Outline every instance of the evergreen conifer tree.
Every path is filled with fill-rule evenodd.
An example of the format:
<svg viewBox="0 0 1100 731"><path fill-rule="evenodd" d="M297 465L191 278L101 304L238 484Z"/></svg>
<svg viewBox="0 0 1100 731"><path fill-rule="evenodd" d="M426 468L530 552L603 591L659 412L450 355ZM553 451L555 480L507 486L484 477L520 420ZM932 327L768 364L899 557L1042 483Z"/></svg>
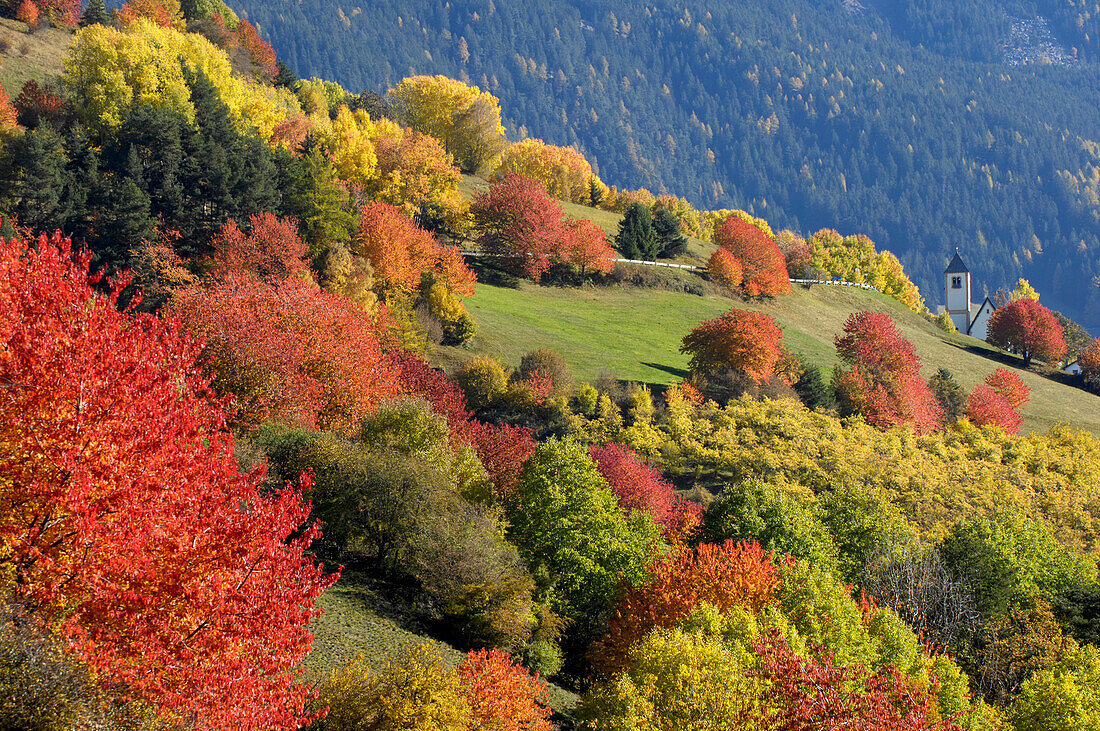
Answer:
<svg viewBox="0 0 1100 731"><path fill-rule="evenodd" d="M943 408L945 421L950 424L962 417L967 407L967 394L954 378L952 373L947 369L941 367L929 380L929 387L933 395Z"/></svg>
<svg viewBox="0 0 1100 731"><path fill-rule="evenodd" d="M626 259L655 259L657 254L657 241L652 222L652 217L648 208L640 203L634 203L627 210L619 226L619 230L616 239L616 246Z"/></svg>
<svg viewBox="0 0 1100 731"><path fill-rule="evenodd" d="M656 236L659 255L664 258L670 258L687 251L687 238L682 234L679 219L665 208L658 208L653 215L653 228Z"/></svg>
<svg viewBox="0 0 1100 731"><path fill-rule="evenodd" d="M91 25L98 24L106 25L109 21L109 15L106 8L104 0L89 0L79 20L79 27L83 28Z"/></svg>
<svg viewBox="0 0 1100 731"><path fill-rule="evenodd" d="M809 409L830 408L835 404L835 398L831 385L826 383L819 368L815 366L807 366L798 380L793 387L803 404Z"/></svg>
<svg viewBox="0 0 1100 731"><path fill-rule="evenodd" d="M319 255L330 241L348 242L354 236L356 221L350 210L350 199L347 190L338 183L331 161L312 137L305 139L299 157L283 150L278 159L280 188L283 192L283 214L299 220L302 234L314 256Z"/></svg>
<svg viewBox="0 0 1100 731"><path fill-rule="evenodd" d="M37 232L65 229L69 212L65 192L68 175L67 167L68 159L60 136L47 124L40 128L14 138L8 144L4 152L3 171L0 175L0 186L3 190L3 210L16 216L21 224Z"/></svg>

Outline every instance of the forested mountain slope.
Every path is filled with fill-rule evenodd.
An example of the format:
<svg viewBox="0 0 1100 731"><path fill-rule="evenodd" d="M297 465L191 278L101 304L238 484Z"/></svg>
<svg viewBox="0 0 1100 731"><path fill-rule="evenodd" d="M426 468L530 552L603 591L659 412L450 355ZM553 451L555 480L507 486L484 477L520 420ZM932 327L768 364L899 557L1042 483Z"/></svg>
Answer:
<svg viewBox="0 0 1100 731"><path fill-rule="evenodd" d="M974 272L979 296L1026 275L1044 294L1045 302L1096 329L1100 324L1100 291L1092 281L1100 272L1100 78L1097 74L1095 19L1081 3L1059 0L997 4L922 0L864 5L851 0L702 3L698 0L614 3L585 0L456 0L348 2L337 0L241 0L239 8L269 36L281 56L300 74L334 79L351 88L384 91L408 74L439 73L470 80L499 96L513 137L529 135L580 147L609 184L682 194L699 207L740 207L807 234L822 227L869 234L881 248L896 251L932 306L942 298L942 270L950 251L959 246Z"/></svg>

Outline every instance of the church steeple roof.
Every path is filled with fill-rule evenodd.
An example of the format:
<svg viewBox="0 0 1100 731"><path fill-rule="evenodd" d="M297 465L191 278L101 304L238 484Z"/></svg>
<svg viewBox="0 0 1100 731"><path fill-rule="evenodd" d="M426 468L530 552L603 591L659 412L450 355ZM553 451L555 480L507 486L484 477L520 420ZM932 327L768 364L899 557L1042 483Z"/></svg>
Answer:
<svg viewBox="0 0 1100 731"><path fill-rule="evenodd" d="M969 273L968 269L962 260L957 250L956 251L945 272L946 274L959 273Z"/></svg>

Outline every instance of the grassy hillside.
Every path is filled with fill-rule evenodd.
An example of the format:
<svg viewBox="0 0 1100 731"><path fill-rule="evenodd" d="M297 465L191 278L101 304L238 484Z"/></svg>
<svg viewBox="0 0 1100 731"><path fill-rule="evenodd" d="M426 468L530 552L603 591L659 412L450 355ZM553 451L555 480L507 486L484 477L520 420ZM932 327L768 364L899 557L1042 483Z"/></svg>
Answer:
<svg viewBox="0 0 1100 731"><path fill-rule="evenodd" d="M829 369L837 362L832 341L851 312L863 310L883 311L895 319L922 359L926 378L942 366L948 368L965 388L972 388L997 366L1014 367L1016 361L972 338L945 334L887 296L855 288L827 286L797 287L792 295L769 302L747 303L716 295L700 296L659 290L619 287L556 288L522 283L516 289L479 283L476 295L465 301L481 330L468 349L444 349L444 359L454 361L479 351L495 354L514 367L523 353L545 345L562 353L578 378L592 380L605 373L623 379L663 385L680 379L686 374L687 358L678 352L681 337L697 324L734 306L764 311L781 323L786 344L806 361ZM1015 369L1032 390L1032 401L1023 409L1025 431L1044 430L1061 420L1100 434L1100 397L1029 371Z"/></svg>
<svg viewBox="0 0 1100 731"><path fill-rule="evenodd" d="M325 612L312 623L311 628L315 635L313 650L303 663L309 681L319 681L331 670L360 655L365 656L373 667L381 667L387 657L411 646L427 643L441 653L449 663L456 664L461 661L465 653L414 628L409 628L397 618L388 616L386 609L392 605L388 600L352 575L346 574L337 584L324 592L316 604ZM560 712L568 711L577 703L577 695L551 684L549 689L552 708Z"/></svg>
<svg viewBox="0 0 1100 731"><path fill-rule="evenodd" d="M74 37L74 32L65 29L47 28L28 35L26 24L10 19L0 18L0 85L13 97L17 95L25 82L32 79L42 82L55 78L63 72L62 59Z"/></svg>

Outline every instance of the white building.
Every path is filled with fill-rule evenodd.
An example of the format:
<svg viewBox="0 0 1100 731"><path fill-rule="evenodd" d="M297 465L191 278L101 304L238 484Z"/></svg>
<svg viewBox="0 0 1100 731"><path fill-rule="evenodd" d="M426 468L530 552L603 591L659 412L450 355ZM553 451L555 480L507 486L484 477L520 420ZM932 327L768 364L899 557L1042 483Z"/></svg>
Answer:
<svg viewBox="0 0 1100 731"><path fill-rule="evenodd" d="M970 273L957 251L945 271L945 295L946 311L958 331L981 340L986 340L988 319L996 307L987 296L980 304L973 304Z"/></svg>

